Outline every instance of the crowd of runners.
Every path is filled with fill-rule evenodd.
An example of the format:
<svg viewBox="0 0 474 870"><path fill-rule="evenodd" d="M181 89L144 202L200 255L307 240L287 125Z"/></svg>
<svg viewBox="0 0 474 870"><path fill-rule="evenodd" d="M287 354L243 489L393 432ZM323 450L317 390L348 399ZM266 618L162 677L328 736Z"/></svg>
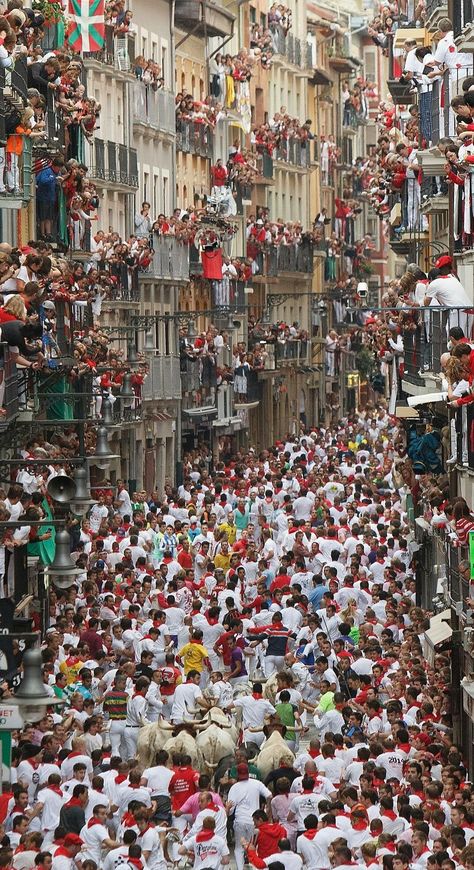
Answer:
<svg viewBox="0 0 474 870"><path fill-rule="evenodd" d="M70 589L51 591L50 626L42 646L44 681L53 700L60 700L42 720L14 733L12 781L0 798L0 868L162 870L187 864L199 870L227 865L286 870L345 870L377 866L384 870L474 870L472 791L459 749L453 745L449 699L450 653L438 654L432 669L422 654L430 616L418 606L411 532L407 518L407 461L401 428L382 405L354 413L334 428L309 430L258 454L251 449L211 472L196 452L185 465L184 483L175 491L130 494L122 483L112 498L102 494L75 537L72 557L82 572ZM15 515L22 516L21 492L7 495Z"/></svg>

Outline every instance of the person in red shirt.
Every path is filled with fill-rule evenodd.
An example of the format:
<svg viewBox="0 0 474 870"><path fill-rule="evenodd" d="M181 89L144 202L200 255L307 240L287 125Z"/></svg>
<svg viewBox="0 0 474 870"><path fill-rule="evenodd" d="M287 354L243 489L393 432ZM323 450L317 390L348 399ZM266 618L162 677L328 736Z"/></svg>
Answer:
<svg viewBox="0 0 474 870"><path fill-rule="evenodd" d="M273 855L279 851L278 844L280 840L287 838L287 830L279 823L273 823L269 822L267 813L262 810L257 810L252 815L253 822L257 831L257 835L255 847L257 854L260 859L264 859L271 855Z"/></svg>
<svg viewBox="0 0 474 870"><path fill-rule="evenodd" d="M199 776L199 772L193 769L191 765L191 757L185 754L179 755L179 761L178 765L174 767L174 774L169 784L169 791L171 798L172 808L173 812L180 810L187 799L196 793Z"/></svg>
<svg viewBox="0 0 474 870"><path fill-rule="evenodd" d="M273 594L276 590L285 588L286 586L290 586L290 578L286 567L280 567L280 570L273 580L270 585L270 593Z"/></svg>
<svg viewBox="0 0 474 870"><path fill-rule="evenodd" d="M223 164L222 159L218 159L215 165L211 167L211 171L212 185L216 187L221 187L226 185L228 176L227 168Z"/></svg>
<svg viewBox="0 0 474 870"><path fill-rule="evenodd" d="M229 639L232 637L236 637L236 645L242 649L244 649L246 644L242 634L243 628L243 623L239 620L234 620L231 624L231 630L221 634L214 645L213 649L216 654L222 656L223 662L226 667L229 667L231 663L231 650L229 646Z"/></svg>
<svg viewBox="0 0 474 870"><path fill-rule="evenodd" d="M187 538L183 538L178 548L177 560L181 567L185 570L189 570L193 568L193 561L192 556L190 550L190 543Z"/></svg>

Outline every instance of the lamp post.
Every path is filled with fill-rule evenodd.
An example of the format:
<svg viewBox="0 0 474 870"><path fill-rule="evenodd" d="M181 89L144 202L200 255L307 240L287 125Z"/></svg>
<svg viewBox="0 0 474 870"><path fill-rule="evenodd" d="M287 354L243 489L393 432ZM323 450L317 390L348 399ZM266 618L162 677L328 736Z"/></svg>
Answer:
<svg viewBox="0 0 474 870"><path fill-rule="evenodd" d="M0 704L0 739L2 759L2 775L0 783L0 788L3 793L3 787L10 784L11 778L11 755L12 731L22 728L25 722L36 722L41 720L46 713L48 707L62 705L64 701L50 696L46 690L42 675L42 656L39 649L27 649L23 656L23 678L19 687L12 698L5 704Z"/></svg>

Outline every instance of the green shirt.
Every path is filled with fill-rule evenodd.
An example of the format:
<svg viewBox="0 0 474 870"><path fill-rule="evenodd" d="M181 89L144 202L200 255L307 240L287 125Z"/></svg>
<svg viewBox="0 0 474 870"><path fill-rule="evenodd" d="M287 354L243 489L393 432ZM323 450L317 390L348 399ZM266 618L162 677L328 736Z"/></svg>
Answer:
<svg viewBox="0 0 474 870"><path fill-rule="evenodd" d="M320 696L319 703L317 708L319 712L324 713L329 711L335 709L334 700L334 692L329 691L324 694Z"/></svg>
<svg viewBox="0 0 474 870"><path fill-rule="evenodd" d="M282 702L275 705L275 709L281 723L287 727L286 733L284 739L288 741L296 741L296 733L294 729L295 723L295 707L289 702Z"/></svg>
<svg viewBox="0 0 474 870"><path fill-rule="evenodd" d="M250 763L248 766L249 768L249 778L252 779L261 780L261 775L259 769L255 765ZM231 779L236 780L238 779L237 770L237 766L235 765L231 767L228 773L228 777Z"/></svg>

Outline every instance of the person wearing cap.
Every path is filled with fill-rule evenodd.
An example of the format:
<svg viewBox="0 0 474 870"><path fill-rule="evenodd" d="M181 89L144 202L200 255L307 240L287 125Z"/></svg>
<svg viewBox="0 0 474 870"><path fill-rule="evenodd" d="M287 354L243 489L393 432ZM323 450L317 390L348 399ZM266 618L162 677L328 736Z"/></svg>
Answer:
<svg viewBox="0 0 474 870"><path fill-rule="evenodd" d="M81 851L83 845L83 841L80 836L74 833L67 833L64 838L62 845L59 845L54 851L51 868L51 870L72 870L76 865L74 860Z"/></svg>
<svg viewBox="0 0 474 870"><path fill-rule="evenodd" d="M237 870L243 870L244 862L244 852L241 840L250 841L253 837L255 830L253 815L260 807L260 799L268 800L272 795L270 790L258 780L249 778L249 769L248 764L241 763L237 764L237 775L238 781L232 785L228 793L226 807L233 821L235 844L235 859Z"/></svg>

